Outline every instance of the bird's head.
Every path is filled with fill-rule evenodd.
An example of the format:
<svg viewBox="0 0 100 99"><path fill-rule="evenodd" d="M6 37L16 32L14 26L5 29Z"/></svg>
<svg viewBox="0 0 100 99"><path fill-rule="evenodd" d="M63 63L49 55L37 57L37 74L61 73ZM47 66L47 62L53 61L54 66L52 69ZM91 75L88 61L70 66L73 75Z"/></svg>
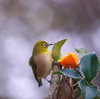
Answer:
<svg viewBox="0 0 100 99"><path fill-rule="evenodd" d="M39 41L37 42L36 42L35 46L34 44L33 53L36 55L42 53L46 53L47 52L48 54L48 48L50 45L54 45L52 44L48 44L47 42L43 41Z"/></svg>

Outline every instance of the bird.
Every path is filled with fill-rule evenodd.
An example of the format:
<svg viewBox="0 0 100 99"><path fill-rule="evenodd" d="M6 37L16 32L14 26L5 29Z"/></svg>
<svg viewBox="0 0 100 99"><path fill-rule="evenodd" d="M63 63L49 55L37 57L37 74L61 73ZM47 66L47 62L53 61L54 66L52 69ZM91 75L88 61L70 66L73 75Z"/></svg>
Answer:
<svg viewBox="0 0 100 99"><path fill-rule="evenodd" d="M32 68L33 73L35 78L37 82L39 87L41 87L43 85L42 82L42 78L43 78L47 79L45 78L50 74L52 67L52 57L48 49L49 45L50 46L54 44L49 44L45 41L39 41L37 42L36 42L33 48L32 55L29 59L29 64Z"/></svg>

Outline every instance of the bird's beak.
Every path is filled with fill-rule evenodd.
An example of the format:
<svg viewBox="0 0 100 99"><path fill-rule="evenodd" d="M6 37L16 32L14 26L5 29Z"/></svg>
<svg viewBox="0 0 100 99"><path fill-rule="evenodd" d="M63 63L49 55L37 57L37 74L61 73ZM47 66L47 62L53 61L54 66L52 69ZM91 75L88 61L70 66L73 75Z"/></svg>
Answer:
<svg viewBox="0 0 100 99"><path fill-rule="evenodd" d="M49 44L46 46L50 46L54 44Z"/></svg>

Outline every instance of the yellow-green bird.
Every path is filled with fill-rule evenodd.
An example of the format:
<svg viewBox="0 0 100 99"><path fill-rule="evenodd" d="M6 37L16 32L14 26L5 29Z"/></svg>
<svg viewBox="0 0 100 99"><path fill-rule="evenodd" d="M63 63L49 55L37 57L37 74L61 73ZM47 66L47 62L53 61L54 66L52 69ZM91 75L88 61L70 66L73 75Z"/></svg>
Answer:
<svg viewBox="0 0 100 99"><path fill-rule="evenodd" d="M38 83L39 87L43 85L42 84L41 78L45 78L49 75L52 68L52 58L50 52L49 53L48 48L50 45L54 45L52 44L48 44L47 42L43 41L40 41L36 42L35 46L34 44L32 55L29 60L29 64L32 68L32 72L33 70L34 76L35 78Z"/></svg>

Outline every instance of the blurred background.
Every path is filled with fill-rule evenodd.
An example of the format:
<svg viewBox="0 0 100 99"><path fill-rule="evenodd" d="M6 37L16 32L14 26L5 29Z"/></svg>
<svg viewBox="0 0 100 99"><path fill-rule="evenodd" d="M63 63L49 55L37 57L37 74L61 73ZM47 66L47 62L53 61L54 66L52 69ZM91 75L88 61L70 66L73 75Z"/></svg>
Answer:
<svg viewBox="0 0 100 99"><path fill-rule="evenodd" d="M44 40L48 42L49 43L54 43L60 40L64 39L68 39L67 41L62 48L61 52L63 56L66 52L71 52L71 51L75 52L74 48L86 47L89 53L95 51L99 57L100 60L100 0L0 0L0 99L42 99L48 95L49 85L47 81L43 79L43 85L40 89L37 84L37 83L34 78L31 68L28 63L29 57L31 56L34 43L40 40ZM92 82L94 83L99 86L100 86L100 73L99 76L95 78L96 79ZM52 46L48 49L51 51ZM48 76L48 79L50 79L50 76Z"/></svg>

